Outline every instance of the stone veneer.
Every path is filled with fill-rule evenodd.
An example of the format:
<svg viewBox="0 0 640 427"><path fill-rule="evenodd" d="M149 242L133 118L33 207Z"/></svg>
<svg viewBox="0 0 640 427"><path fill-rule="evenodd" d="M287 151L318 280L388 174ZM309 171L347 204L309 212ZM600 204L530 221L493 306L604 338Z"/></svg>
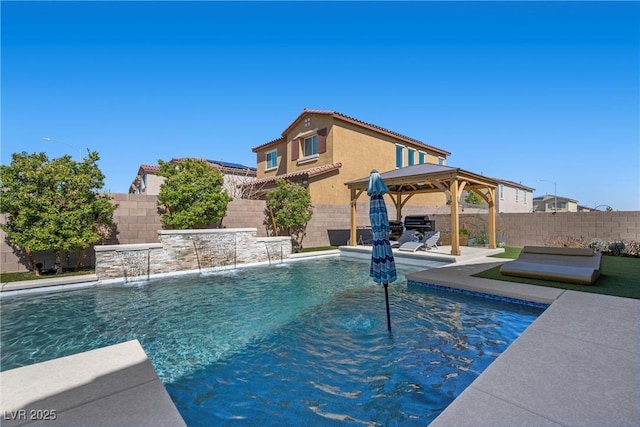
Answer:
<svg viewBox="0 0 640 427"><path fill-rule="evenodd" d="M234 229L161 230L157 231L160 243L95 246L96 260L95 272L99 280L112 279L120 279L131 280L146 279L150 276L183 271L205 271L223 267L233 267L243 264L265 262L278 263L290 257L292 248L290 236L276 237L257 237L257 228L240 228Z"/></svg>

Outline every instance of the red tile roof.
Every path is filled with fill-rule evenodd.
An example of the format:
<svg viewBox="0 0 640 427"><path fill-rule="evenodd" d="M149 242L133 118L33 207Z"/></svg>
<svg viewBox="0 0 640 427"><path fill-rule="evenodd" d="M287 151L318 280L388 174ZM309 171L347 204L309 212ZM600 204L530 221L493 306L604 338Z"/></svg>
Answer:
<svg viewBox="0 0 640 427"><path fill-rule="evenodd" d="M142 164L140 167L141 170L145 172L157 173L159 170L159 166L155 165L152 165Z"/></svg>
<svg viewBox="0 0 640 427"><path fill-rule="evenodd" d="M252 148L252 151L256 153L258 149L274 144L273 145L277 144L275 143L286 142L286 138L283 136L279 137L270 141L257 146Z"/></svg>
<svg viewBox="0 0 640 427"><path fill-rule="evenodd" d="M324 174L339 169L342 165L342 163L338 162L330 164L311 168L294 172L254 180L241 184L244 186L252 186L268 184L274 182L278 179L293 180L297 178L310 178Z"/></svg>
<svg viewBox="0 0 640 427"><path fill-rule="evenodd" d="M421 141L373 124L349 116L335 111L331 111L308 109L305 108L301 114L282 132L282 137L252 148L254 152L269 145L285 141L286 139L285 135L302 120L304 116L311 114L332 116L335 119L340 120L384 134L398 139L402 141L422 146L436 152L449 156L451 153L447 151L427 144Z"/></svg>

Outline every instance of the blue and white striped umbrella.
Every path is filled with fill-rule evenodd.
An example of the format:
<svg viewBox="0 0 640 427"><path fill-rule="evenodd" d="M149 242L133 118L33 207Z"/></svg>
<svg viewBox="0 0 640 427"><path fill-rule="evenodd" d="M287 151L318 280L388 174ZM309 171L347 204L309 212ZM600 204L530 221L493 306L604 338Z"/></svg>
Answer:
<svg viewBox="0 0 640 427"><path fill-rule="evenodd" d="M390 229L387 211L383 196L389 190L377 171L373 171L370 176L367 194L371 197L369 211L373 241L370 275L377 284L387 284L397 279L395 263L389 240L389 235Z"/></svg>
<svg viewBox="0 0 640 427"><path fill-rule="evenodd" d="M383 196L389 190L378 172L373 170L370 176L367 193L370 197L370 218L373 241L370 275L376 283L384 285L387 310L388 331L391 331L390 315L387 285L397 279L395 263L389 240L389 235L390 229L388 215Z"/></svg>

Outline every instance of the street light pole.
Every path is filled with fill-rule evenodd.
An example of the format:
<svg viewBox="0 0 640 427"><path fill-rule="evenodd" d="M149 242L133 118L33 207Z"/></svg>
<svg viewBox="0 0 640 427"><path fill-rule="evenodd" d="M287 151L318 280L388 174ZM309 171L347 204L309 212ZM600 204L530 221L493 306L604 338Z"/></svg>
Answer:
<svg viewBox="0 0 640 427"><path fill-rule="evenodd" d="M543 179L538 180L548 182L554 184L554 210L553 214L556 214L558 209L557 198L557 189L556 182L554 181Z"/></svg>
<svg viewBox="0 0 640 427"><path fill-rule="evenodd" d="M82 158L82 148L80 148L76 146L65 141L52 138L48 137L41 138L45 141L50 142L58 142L79 150L79 159L81 162Z"/></svg>

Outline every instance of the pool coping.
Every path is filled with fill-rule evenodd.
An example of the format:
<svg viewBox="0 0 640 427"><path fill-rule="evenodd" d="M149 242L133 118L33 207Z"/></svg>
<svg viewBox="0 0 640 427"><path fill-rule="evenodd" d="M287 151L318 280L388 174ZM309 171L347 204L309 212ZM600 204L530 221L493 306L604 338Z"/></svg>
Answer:
<svg viewBox="0 0 640 427"><path fill-rule="evenodd" d="M94 274L88 274L84 275L46 278L12 282L5 282L0 284L0 300L21 296L67 291L102 285L106 285L120 283L127 283L124 277L115 279L100 279ZM292 262L312 258L316 258L335 257L340 255L340 250L326 250L328 251L300 253L293 254L283 262ZM200 270L186 270L177 272L153 274L148 278L152 279L198 274ZM261 262L238 264L235 268L248 268L258 266L275 264L268 261ZM128 283L135 284L136 281Z"/></svg>
<svg viewBox="0 0 640 427"><path fill-rule="evenodd" d="M18 368L0 372L0 424L7 427L39 425L79 426L92 425L120 425L181 427L186 425L138 341L134 340Z"/></svg>

